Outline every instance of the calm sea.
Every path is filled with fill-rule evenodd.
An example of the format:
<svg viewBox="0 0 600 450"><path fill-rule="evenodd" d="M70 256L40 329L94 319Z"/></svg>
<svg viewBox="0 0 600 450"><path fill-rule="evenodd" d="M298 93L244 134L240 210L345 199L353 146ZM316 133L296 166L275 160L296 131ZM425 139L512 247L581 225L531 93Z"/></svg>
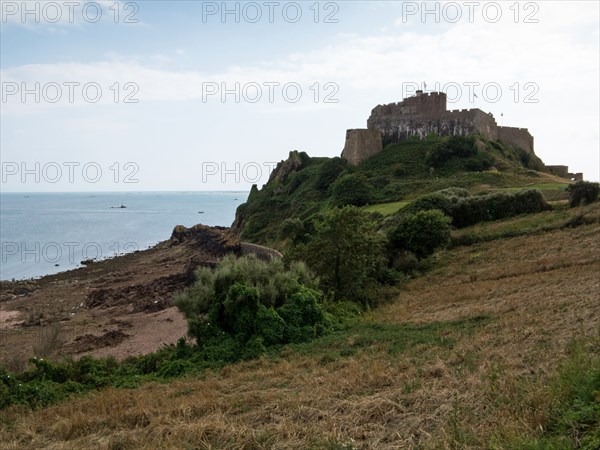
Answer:
<svg viewBox="0 0 600 450"><path fill-rule="evenodd" d="M133 192L129 193L0 193L0 221L1 261L0 280L23 279L42 276L79 267L81 261L92 258L101 259L136 250L142 250L169 238L175 225L192 226L199 223L211 226L230 226L234 219L236 207L247 200L247 192Z"/></svg>

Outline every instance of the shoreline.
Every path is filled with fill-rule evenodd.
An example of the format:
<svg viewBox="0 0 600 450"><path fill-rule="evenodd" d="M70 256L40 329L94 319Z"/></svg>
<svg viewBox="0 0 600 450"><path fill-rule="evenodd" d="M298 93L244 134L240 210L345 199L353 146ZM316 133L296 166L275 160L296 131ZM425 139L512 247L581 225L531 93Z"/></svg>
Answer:
<svg viewBox="0 0 600 450"><path fill-rule="evenodd" d="M187 323L174 305L174 295L192 283L194 270L202 266L213 267L220 258L229 253L240 254L242 246L229 228L198 225L190 228L179 226L174 229L170 238L150 248L102 260L89 265L31 280L0 281L0 364L7 366L12 370L23 370L29 357L38 356L47 358L80 357L85 355L100 356L113 356L119 359L156 350L162 345L174 343L187 332Z"/></svg>

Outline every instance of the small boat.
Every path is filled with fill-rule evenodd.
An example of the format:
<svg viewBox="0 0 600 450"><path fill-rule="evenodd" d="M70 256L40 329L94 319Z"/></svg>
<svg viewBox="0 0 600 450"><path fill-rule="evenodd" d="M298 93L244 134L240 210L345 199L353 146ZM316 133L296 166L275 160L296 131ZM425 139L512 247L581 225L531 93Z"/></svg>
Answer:
<svg viewBox="0 0 600 450"><path fill-rule="evenodd" d="M198 211L199 214L204 214L204 211Z"/></svg>
<svg viewBox="0 0 600 450"><path fill-rule="evenodd" d="M113 206L111 206L111 209L125 209L126 207L126 206L122 204L122 205L117 207Z"/></svg>

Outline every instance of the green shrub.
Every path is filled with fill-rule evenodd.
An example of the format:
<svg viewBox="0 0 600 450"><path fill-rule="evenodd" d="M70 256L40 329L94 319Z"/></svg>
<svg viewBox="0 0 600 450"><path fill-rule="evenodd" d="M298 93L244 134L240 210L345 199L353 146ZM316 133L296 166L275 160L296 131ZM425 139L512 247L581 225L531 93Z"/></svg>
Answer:
<svg viewBox="0 0 600 450"><path fill-rule="evenodd" d="M245 341L251 337L254 333L254 327L259 305L259 291L254 287L249 286L242 284L236 283L229 287L226 297L222 304L222 308L216 307L212 310L217 312L211 315L211 319L223 330L235 336L239 336L241 341ZM218 302L212 305L217 306Z"/></svg>
<svg viewBox="0 0 600 450"><path fill-rule="evenodd" d="M598 198L600 191L600 184L598 183L583 181L579 181L568 186L567 190L569 194L569 201L570 207L575 207L592 203L598 200Z"/></svg>
<svg viewBox="0 0 600 450"><path fill-rule="evenodd" d="M363 206L369 203L372 199L372 189L365 175L356 173L343 175L332 184L332 200L334 205L341 207L348 205Z"/></svg>
<svg viewBox="0 0 600 450"><path fill-rule="evenodd" d="M320 168L319 172L315 181L315 188L319 191L323 193L327 192L332 183L345 172L349 170L349 166L346 160L338 157L336 157L326 161Z"/></svg>
<svg viewBox="0 0 600 450"><path fill-rule="evenodd" d="M462 158L472 157L477 155L477 150L474 137L449 136L449 137L443 139L439 142L433 145L431 149L427 152L426 163L431 167L440 167L452 159L457 157Z"/></svg>
<svg viewBox="0 0 600 450"><path fill-rule="evenodd" d="M448 243L450 239L451 224L451 218L447 216L438 210L431 210L427 211L420 211L413 215L409 215L403 216L398 225L392 231L389 236L390 244L394 250L409 251L413 253L420 258L424 258L430 255L437 249Z"/></svg>
<svg viewBox="0 0 600 450"><path fill-rule="evenodd" d="M251 256L240 258L230 256L223 259L216 269L203 268L198 270L196 284L176 297L176 304L188 319L188 332L205 352L211 352L208 358L212 358L212 348L220 346L225 337L230 336L238 344L227 348L231 351L239 353L234 358L247 358L255 354L262 354L266 347L289 342L292 335L294 341L310 339L315 336L315 327L325 321L319 302L321 294L314 290L319 284L303 263L293 262L287 270L281 260L266 262ZM298 330L306 327L313 329L310 333L304 331L299 334Z"/></svg>
<svg viewBox="0 0 600 450"><path fill-rule="evenodd" d="M288 218L280 224L279 233L279 237L283 239L291 239L293 243L300 241L304 236L306 232L304 228L304 224L302 220L298 218Z"/></svg>
<svg viewBox="0 0 600 450"><path fill-rule="evenodd" d="M497 193L475 196L465 196L460 191L450 190L443 190L421 197L397 213L395 223L400 218L420 211L439 210L452 218L452 225L457 228L469 226L480 222L497 220L523 214L536 213L552 209L539 190L525 190L508 193Z"/></svg>
<svg viewBox="0 0 600 450"><path fill-rule="evenodd" d="M269 346L285 341L286 323L283 319L273 307L268 308L261 304L258 310L255 322L255 328L256 334L262 338L265 345Z"/></svg>

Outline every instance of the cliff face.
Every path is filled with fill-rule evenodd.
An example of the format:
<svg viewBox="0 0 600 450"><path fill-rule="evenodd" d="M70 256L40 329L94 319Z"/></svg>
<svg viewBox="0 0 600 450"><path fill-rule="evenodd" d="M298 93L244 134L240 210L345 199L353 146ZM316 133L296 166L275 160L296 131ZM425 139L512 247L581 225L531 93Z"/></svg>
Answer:
<svg viewBox="0 0 600 450"><path fill-rule="evenodd" d="M279 162L276 167L270 175L267 185L271 189L276 193L281 193L282 186L285 185L293 174L300 171L310 163L310 158L306 153L295 150L289 152L288 158ZM256 212L252 209L259 202L262 195L257 186L253 185L249 194L247 202L239 206L236 211L236 215L233 223L231 227L231 232L233 236L240 236L246 225L248 216L252 216Z"/></svg>

